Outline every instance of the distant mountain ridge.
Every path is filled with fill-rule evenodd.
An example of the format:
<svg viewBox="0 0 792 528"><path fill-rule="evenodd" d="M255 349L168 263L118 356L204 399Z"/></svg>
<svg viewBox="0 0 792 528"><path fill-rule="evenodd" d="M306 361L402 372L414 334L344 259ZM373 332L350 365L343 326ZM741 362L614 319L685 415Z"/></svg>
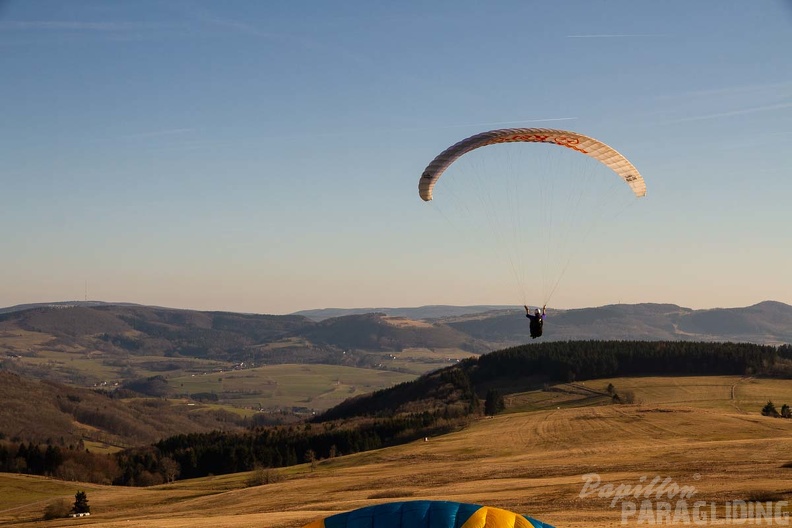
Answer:
<svg viewBox="0 0 792 528"><path fill-rule="evenodd" d="M390 316L405 317L412 319L423 320L477 314L501 310L513 310L515 306L505 305L480 305L464 306L442 305L429 305L418 307L384 308L355 308L351 309L337 308L312 309L295 312L292 315L301 315L316 321L350 315L357 315L371 313L384 313Z"/></svg>
<svg viewBox="0 0 792 528"><path fill-rule="evenodd" d="M762 344L780 344L792 342L792 306L776 301L764 301L751 306L736 308L691 309L672 304L645 303L608 305L589 308L549 311L543 340L610 340L614 339L651 340L741 341ZM478 340L503 345L531 342L527 323L520 316L523 309L502 305L452 306L434 305L411 308L378 308L370 310L387 315L430 321L450 326ZM367 309L326 309L301 311L296 313L317 320L354 314L367 313Z"/></svg>
<svg viewBox="0 0 792 528"><path fill-rule="evenodd" d="M607 305L603 307L553 311L548 312L543 341L587 340L658 340L713 341L735 341L762 344L782 344L792 342L792 306L773 301L765 301L752 306L741 308L722 308L695 310L670 304ZM445 319L445 324L462 331L474 338L492 342L515 343L531 341L526 324L516 319L512 313L472 319ZM504 337L509 341L497 341Z"/></svg>
<svg viewBox="0 0 792 528"><path fill-rule="evenodd" d="M154 337L172 339L177 335L184 347L199 333L202 344L215 342L214 348L240 348L278 339L300 337L329 346L344 348L353 347L383 351L414 347L461 347L470 350L532 342L522 308L502 305L483 305L465 306L433 305L417 307L302 310L288 315L269 315L226 312L204 312L121 303L105 303L97 301L76 301L21 305L0 309L0 321L18 317L20 313L35 310L53 311L53 315L35 318L45 325L39 331L64 331L65 314L54 315L64 309L75 308L73 313L82 312L79 334L116 333L137 320L137 330ZM776 301L764 301L748 307L734 308L691 309L672 304L619 304L568 310L549 310L543 340L676 340L739 341L763 344L792 343L792 306ZM418 325L393 324L400 319L427 323ZM93 320L91 313L106 321ZM66 333L74 336L75 330Z"/></svg>

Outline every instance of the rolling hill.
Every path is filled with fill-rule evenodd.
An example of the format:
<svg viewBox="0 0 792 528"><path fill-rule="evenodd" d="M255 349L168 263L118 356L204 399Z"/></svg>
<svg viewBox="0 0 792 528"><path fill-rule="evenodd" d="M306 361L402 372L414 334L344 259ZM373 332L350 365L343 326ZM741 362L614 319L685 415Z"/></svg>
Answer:
<svg viewBox="0 0 792 528"><path fill-rule="evenodd" d="M89 304L49 305L10 310L0 315L0 367L32 377L83 386L114 385L137 378L163 375L170 377L253 368L267 365L308 363L379 369L387 368L412 373L419 373L447 363L450 357L480 353L490 350L487 345L447 325L376 314L351 315L317 322L298 315L261 315L190 311L131 305ZM401 354L402 360L396 362L395 353Z"/></svg>
<svg viewBox="0 0 792 528"><path fill-rule="evenodd" d="M214 427L228 427L261 410L287 410L299 413L324 411L351 397L358 397L414 378L419 375L489 351L530 342L522 311L471 307L421 307L428 320L412 319L399 310L335 316L314 320L302 315L265 315L191 311L134 305L91 302L25 306L0 310L0 375L16 374L15 383L5 383L4 401L13 403L0 412L2 431L10 436L28 430L38 439L60 436L120 446L152 441L175 431L202 431ZM728 341L778 344L792 341L792 306L770 301L739 309L692 310L668 304L613 305L596 308L550 312L544 337L536 343L595 339L690 341ZM101 412L89 419L65 411L62 404L76 387L115 391L126 388L145 396L170 398L171 403L157 408L160 420L136 421L150 414L154 404L130 398L122 402L87 391L77 397L117 417L111 421ZM219 413L217 404L233 411L234 420ZM209 412L186 412L187 401ZM11 414L15 405L24 410Z"/></svg>
<svg viewBox="0 0 792 528"><path fill-rule="evenodd" d="M214 430L241 430L247 423L243 420L244 416L197 403L187 405L187 401L172 401L150 398L114 399L107 394L46 381L39 381L0 370L0 432L4 438L17 438L30 442L60 445L84 445L94 451L150 444L164 437L184 433L204 432Z"/></svg>
<svg viewBox="0 0 792 528"><path fill-rule="evenodd" d="M736 501L777 503L792 499L789 483L792 461L792 421L759 416L755 406L769 397L779 401L792 401L792 386L786 381L751 379L738 376L609 378L585 384L600 393L609 384L634 390L640 403L629 405L600 405L594 397L568 392L575 387L566 384L512 395L505 414L475 421L462 431L384 449L329 459L281 470L273 483L256 485L253 472L201 478L146 488L106 486L0 473L0 524L7 526L30 526L41 520L44 507L60 500L71 502L77 490L86 490L92 510L91 518L47 521L47 526L104 526L110 528L180 528L190 526L220 528L297 528L325 515L389 501L423 499L452 500L493 505L528 514L553 525L566 528L623 526L622 504L636 501L629 495L612 503L612 496L586 493L584 485L596 476L603 486L634 486L658 477L690 491L689 514L694 501L705 501L708 516L714 511L721 525L726 517L726 504ZM649 498L653 506L663 501L678 504L665 496ZM738 524L760 524L759 519L738 520ZM627 517L627 525L635 525L636 517Z"/></svg>
<svg viewBox="0 0 792 528"><path fill-rule="evenodd" d="M624 339L635 340L731 341L764 344L780 344L792 342L792 306L772 301L767 301L743 308L694 310L670 304L610 305L595 308L549 311L543 341ZM530 341L527 325L512 313L497 313L438 319L440 321L477 339L492 343L513 344Z"/></svg>
<svg viewBox="0 0 792 528"><path fill-rule="evenodd" d="M390 316L401 317L416 320L438 319L443 318L479 314L496 311L513 310L514 306L495 305L453 306L449 305L431 305L419 307L385 308L357 308L353 309L331 308L298 311L293 315L300 315L316 321L320 321L331 318L372 313L385 313Z"/></svg>
<svg viewBox="0 0 792 528"><path fill-rule="evenodd" d="M352 349L371 352L390 352L413 348L455 348L479 353L503 346L530 342L522 309L485 306L460 307L434 306L415 308L382 308L375 311L355 310L318 310L289 315L244 314L224 312L202 312L135 305L88 302L68 304L28 305L0 310L0 353L21 354L28 342L34 350L44 339L54 346L94 349L113 355L147 355L232 361L261 359L268 363L299 362L337 362L332 353ZM613 339L732 341L772 344L792 342L792 306L772 301L765 301L749 307L694 310L671 304L610 305L593 308L549 311L544 340Z"/></svg>
<svg viewBox="0 0 792 528"><path fill-rule="evenodd" d="M490 306L401 308L312 319L303 315L275 315L203 312L126 304L90 302L16 306L0 310L0 368L29 376L86 387L118 384L135 379L160 375L171 378L279 364L322 364L371 369L387 369L419 374L442 366L453 360L531 341L522 309L494 309ZM584 309L549 311L543 342L596 339L722 341L780 344L792 342L792 306L769 300L746 308L694 310L669 304L613 305Z"/></svg>

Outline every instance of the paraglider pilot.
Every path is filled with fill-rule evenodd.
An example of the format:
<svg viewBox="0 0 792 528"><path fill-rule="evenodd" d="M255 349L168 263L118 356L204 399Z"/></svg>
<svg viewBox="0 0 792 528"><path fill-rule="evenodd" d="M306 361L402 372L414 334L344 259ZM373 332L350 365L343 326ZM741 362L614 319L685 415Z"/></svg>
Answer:
<svg viewBox="0 0 792 528"><path fill-rule="evenodd" d="M543 322L545 318L545 311L546 305L542 307L541 312L537 307L533 315L527 305L524 307L526 311L526 316L530 321L530 334L532 339L542 336L543 326Z"/></svg>

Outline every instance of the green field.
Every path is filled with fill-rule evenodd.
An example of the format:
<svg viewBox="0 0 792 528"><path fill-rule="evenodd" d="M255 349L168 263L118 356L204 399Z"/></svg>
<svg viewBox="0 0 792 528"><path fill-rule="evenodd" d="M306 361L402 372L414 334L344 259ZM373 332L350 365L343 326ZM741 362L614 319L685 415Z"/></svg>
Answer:
<svg viewBox="0 0 792 528"><path fill-rule="evenodd" d="M320 410L325 410L351 397L389 387L402 382L414 379L416 375L385 370L375 370L329 365L307 364L303 365L273 365L248 369L201 373L168 378L168 382L173 391L180 394L212 393L217 395L221 403L241 407L271 409L298 407Z"/></svg>
<svg viewBox="0 0 792 528"><path fill-rule="evenodd" d="M89 351L62 346L53 347L44 345L33 351L23 352L14 361L18 367L31 367L50 371L65 383L86 387L98 386L112 388L132 378L143 378L158 375L169 376L224 369L229 368L229 364L225 362L192 358L167 358L160 356L130 355L121 358L108 355L98 350Z"/></svg>
<svg viewBox="0 0 792 528"><path fill-rule="evenodd" d="M472 353L454 348L440 348L436 349L416 348L408 348L401 351L388 354L383 363L386 368L400 370L412 373L417 376L429 371L449 366L455 364L459 361L472 356Z"/></svg>

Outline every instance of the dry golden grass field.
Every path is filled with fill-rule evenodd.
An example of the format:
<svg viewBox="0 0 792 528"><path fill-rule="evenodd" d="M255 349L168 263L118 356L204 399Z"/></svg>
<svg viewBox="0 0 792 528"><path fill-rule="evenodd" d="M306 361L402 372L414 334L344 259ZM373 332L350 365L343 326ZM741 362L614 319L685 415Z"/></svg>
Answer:
<svg viewBox="0 0 792 528"><path fill-rule="evenodd" d="M281 470L282 482L247 488L248 474L211 477L149 488L132 488L89 485L0 473L0 526L106 527L111 528L251 527L294 528L331 513L394 500L438 499L488 504L529 515L559 527L593 527L622 526L622 503L596 493L583 494L585 474L597 473L603 484L634 486L658 477L670 480L665 492L684 485L692 495L687 502L692 510L694 501L704 501L724 519L726 502L792 501L792 466L792 439L792 420L763 417L759 411L769 398L778 406L792 402L792 381L702 377L694 378L637 378L594 381L512 396L506 413L493 418L481 418L463 431L395 447L322 461L313 470L306 465ZM62 498L72 503L76 490L86 490L93 513L90 518L41 521L43 509L50 502ZM587 390L602 391L610 381L620 391L634 391L635 405L605 405L603 397ZM626 526L637 525L637 517L629 517ZM743 519L737 524L751 525Z"/></svg>

